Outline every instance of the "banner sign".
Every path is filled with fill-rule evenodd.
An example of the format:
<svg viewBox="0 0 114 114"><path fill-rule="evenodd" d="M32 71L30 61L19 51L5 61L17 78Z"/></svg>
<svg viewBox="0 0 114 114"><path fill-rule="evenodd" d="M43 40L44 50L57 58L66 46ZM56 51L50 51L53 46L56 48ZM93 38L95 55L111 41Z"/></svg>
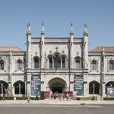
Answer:
<svg viewBox="0 0 114 114"><path fill-rule="evenodd" d="M31 96L36 96L40 95L40 75L33 75L31 78Z"/></svg>
<svg viewBox="0 0 114 114"><path fill-rule="evenodd" d="M114 98L114 87L112 86L107 86L107 96L110 98Z"/></svg>
<svg viewBox="0 0 114 114"><path fill-rule="evenodd" d="M84 88L83 75L74 75L74 91L76 92L76 96L83 96L84 94Z"/></svg>

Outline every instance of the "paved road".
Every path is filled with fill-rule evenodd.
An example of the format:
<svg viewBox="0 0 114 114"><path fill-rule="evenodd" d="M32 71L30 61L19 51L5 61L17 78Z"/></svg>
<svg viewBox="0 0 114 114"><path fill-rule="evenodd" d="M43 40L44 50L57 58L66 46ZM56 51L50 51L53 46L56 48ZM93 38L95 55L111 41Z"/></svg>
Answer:
<svg viewBox="0 0 114 114"><path fill-rule="evenodd" d="M49 105L43 104L45 105L37 104L38 105L34 104L30 104L26 105L22 104L20 105L16 104L14 105L0 104L0 114L114 114L114 105L51 105L47 104Z"/></svg>

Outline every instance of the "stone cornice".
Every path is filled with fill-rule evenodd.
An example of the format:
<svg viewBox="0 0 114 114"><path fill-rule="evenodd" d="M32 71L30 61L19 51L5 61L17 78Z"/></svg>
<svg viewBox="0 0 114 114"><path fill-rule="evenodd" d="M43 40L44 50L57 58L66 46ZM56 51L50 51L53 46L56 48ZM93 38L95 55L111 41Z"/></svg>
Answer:
<svg viewBox="0 0 114 114"><path fill-rule="evenodd" d="M91 56L96 55L101 56L101 53L90 53L89 51L88 56Z"/></svg>
<svg viewBox="0 0 114 114"><path fill-rule="evenodd" d="M25 55L25 52L14 52L13 51L12 56L19 55ZM3 56L10 56L10 53L8 52L0 52L0 55Z"/></svg>
<svg viewBox="0 0 114 114"><path fill-rule="evenodd" d="M70 38L71 37L63 37L65 38L60 37L54 38L56 37L52 38L54 37L50 38L46 38L45 37L44 42L51 42L49 43L53 42L51 43L56 42L69 42ZM32 37L31 40L31 42L40 42L41 40L41 38L37 37L39 38L35 37ZM73 38L73 41L76 42L82 42L83 40L83 38Z"/></svg>
<svg viewBox="0 0 114 114"><path fill-rule="evenodd" d="M100 55L101 57L101 53L93 52L88 52L89 57L90 56L95 55ZM114 53L105 53L105 56L109 56L112 55L113 57Z"/></svg>
<svg viewBox="0 0 114 114"><path fill-rule="evenodd" d="M32 72L36 73L34 72L41 73L39 72L43 73L41 72L46 73L69 73L69 69L41 69L43 70L37 69L30 69L26 72L29 72L34 73ZM88 70L86 68L85 70L81 69L70 69L70 73L77 73L88 72Z"/></svg>

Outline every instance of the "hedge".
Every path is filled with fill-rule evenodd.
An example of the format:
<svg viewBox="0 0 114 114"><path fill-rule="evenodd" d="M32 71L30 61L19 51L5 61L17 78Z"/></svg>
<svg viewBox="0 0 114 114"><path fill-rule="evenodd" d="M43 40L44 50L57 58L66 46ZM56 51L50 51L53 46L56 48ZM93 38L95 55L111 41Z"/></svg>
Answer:
<svg viewBox="0 0 114 114"><path fill-rule="evenodd" d="M103 100L114 100L114 98L112 98L104 97Z"/></svg>

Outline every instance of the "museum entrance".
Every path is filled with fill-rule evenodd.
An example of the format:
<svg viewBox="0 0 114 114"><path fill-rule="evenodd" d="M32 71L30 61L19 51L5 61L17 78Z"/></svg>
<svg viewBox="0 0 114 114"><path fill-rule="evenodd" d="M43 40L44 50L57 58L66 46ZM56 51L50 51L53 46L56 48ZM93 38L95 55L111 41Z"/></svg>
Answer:
<svg viewBox="0 0 114 114"><path fill-rule="evenodd" d="M52 91L53 93L57 92L58 93L62 93L62 84L58 82L55 82L52 86Z"/></svg>
<svg viewBox="0 0 114 114"><path fill-rule="evenodd" d="M47 91L49 86L49 91L53 93L57 92L58 93L64 93L62 92L66 91L67 87L67 85L65 81L63 79L59 78L54 78L52 79L48 82L47 89L46 89Z"/></svg>

